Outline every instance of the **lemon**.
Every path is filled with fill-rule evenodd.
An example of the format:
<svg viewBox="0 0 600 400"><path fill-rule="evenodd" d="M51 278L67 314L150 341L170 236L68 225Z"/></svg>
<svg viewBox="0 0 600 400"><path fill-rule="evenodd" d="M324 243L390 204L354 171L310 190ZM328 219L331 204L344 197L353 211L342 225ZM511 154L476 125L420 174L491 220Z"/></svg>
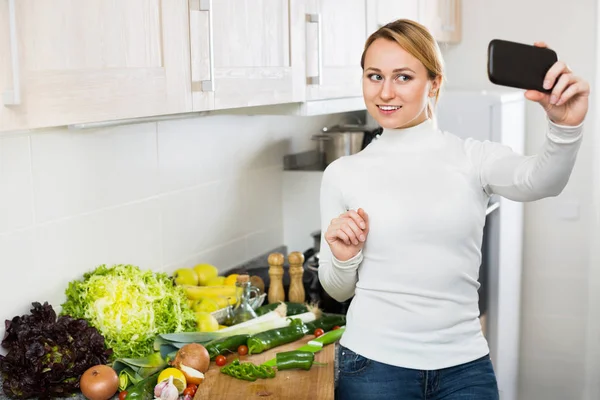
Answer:
<svg viewBox="0 0 600 400"><path fill-rule="evenodd" d="M212 300L213 300L217 303L218 307L218 309L221 309L229 306L230 305L235 304L237 301L236 297L220 296L216 297L213 297ZM230 297L233 297L233 300L230 301Z"/></svg>
<svg viewBox="0 0 600 400"><path fill-rule="evenodd" d="M237 281L238 274L231 274L227 276L224 282L224 285L228 285L235 286L235 285Z"/></svg>
<svg viewBox="0 0 600 400"><path fill-rule="evenodd" d="M213 312L221 308L215 299L209 298L201 298L195 303L194 308L193 306L194 311L201 312Z"/></svg>
<svg viewBox="0 0 600 400"><path fill-rule="evenodd" d="M216 318L211 314L207 312L195 312L196 317L197 329L200 332L213 332L219 330L219 324Z"/></svg>
<svg viewBox="0 0 600 400"><path fill-rule="evenodd" d="M160 383L166 380L168 381L171 376L173 377L173 383L179 391L179 394L182 394L185 389L187 385L186 379L184 374L180 370L176 368L169 367L162 371L159 375L157 382Z"/></svg>
<svg viewBox="0 0 600 400"><path fill-rule="evenodd" d="M207 281L206 286L220 286L225 284L226 277L222 276L217 276Z"/></svg>
<svg viewBox="0 0 600 400"><path fill-rule="evenodd" d="M206 286L208 281L218 276L218 269L214 266L210 264L198 264L192 269L196 272L198 279L198 286Z"/></svg>

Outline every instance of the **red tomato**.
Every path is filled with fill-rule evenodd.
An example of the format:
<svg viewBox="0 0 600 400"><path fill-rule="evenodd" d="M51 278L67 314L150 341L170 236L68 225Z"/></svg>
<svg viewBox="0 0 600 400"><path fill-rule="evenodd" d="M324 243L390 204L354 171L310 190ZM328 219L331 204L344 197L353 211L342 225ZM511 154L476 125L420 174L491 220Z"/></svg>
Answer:
<svg viewBox="0 0 600 400"><path fill-rule="evenodd" d="M317 328L314 332L314 336L317 337L321 336L325 333L323 329L321 328Z"/></svg>
<svg viewBox="0 0 600 400"><path fill-rule="evenodd" d="M242 356L248 354L248 347L245 345L240 345L237 350L238 354Z"/></svg>
<svg viewBox="0 0 600 400"><path fill-rule="evenodd" d="M127 391L121 391L118 396L119 400L125 400L125 399L127 395Z"/></svg>
<svg viewBox="0 0 600 400"><path fill-rule="evenodd" d="M193 384L188 384L186 388L183 392L184 397L185 396L188 395L192 397L194 397L195 394L197 390L197 385Z"/></svg>
<svg viewBox="0 0 600 400"><path fill-rule="evenodd" d="M227 361L226 357L222 355L218 355L215 359L215 362L217 366L222 366L226 364L227 362Z"/></svg>
<svg viewBox="0 0 600 400"><path fill-rule="evenodd" d="M334 330L340 329L340 326L335 326L331 329Z"/></svg>

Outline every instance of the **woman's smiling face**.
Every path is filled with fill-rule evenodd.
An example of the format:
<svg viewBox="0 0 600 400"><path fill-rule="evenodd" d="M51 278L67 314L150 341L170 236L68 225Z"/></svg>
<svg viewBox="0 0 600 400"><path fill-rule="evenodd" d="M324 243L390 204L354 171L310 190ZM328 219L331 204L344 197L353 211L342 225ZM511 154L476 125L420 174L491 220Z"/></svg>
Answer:
<svg viewBox="0 0 600 400"><path fill-rule="evenodd" d="M439 87L440 78L430 79L426 68L420 61L396 43L387 39L379 38L370 45L365 53L363 79L363 94L366 106L368 111L381 127L390 129L411 127L419 124L428 118L427 111L428 99L434 96Z"/></svg>

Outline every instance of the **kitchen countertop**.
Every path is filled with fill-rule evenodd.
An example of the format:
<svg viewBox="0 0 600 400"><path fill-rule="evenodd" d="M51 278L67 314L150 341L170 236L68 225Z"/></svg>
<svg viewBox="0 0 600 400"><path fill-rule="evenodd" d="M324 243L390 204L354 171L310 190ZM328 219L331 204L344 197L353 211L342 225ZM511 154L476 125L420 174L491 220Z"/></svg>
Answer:
<svg viewBox="0 0 600 400"><path fill-rule="evenodd" d="M291 400L329 400L334 398L335 372L335 355L338 342L326 346L315 355L315 362L323 363L327 365L313 365L309 371L301 370L290 370L278 371L275 377L270 379L259 379L253 382L236 379L220 372L220 368L213 362L206 373L204 382L200 384L193 400L242 400L246 399ZM275 357L276 353L295 350L304 345L310 340L314 339L314 335L308 335L300 340L274 348L260 354L239 357L236 353L227 356L228 364L238 357L241 362L251 362L258 365Z"/></svg>

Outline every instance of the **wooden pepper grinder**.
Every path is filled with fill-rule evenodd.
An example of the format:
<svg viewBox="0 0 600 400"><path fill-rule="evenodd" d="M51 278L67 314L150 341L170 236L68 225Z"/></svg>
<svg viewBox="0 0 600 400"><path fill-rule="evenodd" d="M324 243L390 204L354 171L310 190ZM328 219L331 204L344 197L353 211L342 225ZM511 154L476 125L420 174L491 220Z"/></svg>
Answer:
<svg viewBox="0 0 600 400"><path fill-rule="evenodd" d="M304 255L299 252L291 252L288 258L290 266L289 269L290 281L290 285L288 294L288 298L290 302L297 303L305 303L305 292L303 284L303 273Z"/></svg>
<svg viewBox="0 0 600 400"><path fill-rule="evenodd" d="M268 295L268 303L276 303L285 300L285 294L283 286L283 277L284 269L283 271L284 258L283 254L279 253L271 253L268 258L270 282L269 286Z"/></svg>

